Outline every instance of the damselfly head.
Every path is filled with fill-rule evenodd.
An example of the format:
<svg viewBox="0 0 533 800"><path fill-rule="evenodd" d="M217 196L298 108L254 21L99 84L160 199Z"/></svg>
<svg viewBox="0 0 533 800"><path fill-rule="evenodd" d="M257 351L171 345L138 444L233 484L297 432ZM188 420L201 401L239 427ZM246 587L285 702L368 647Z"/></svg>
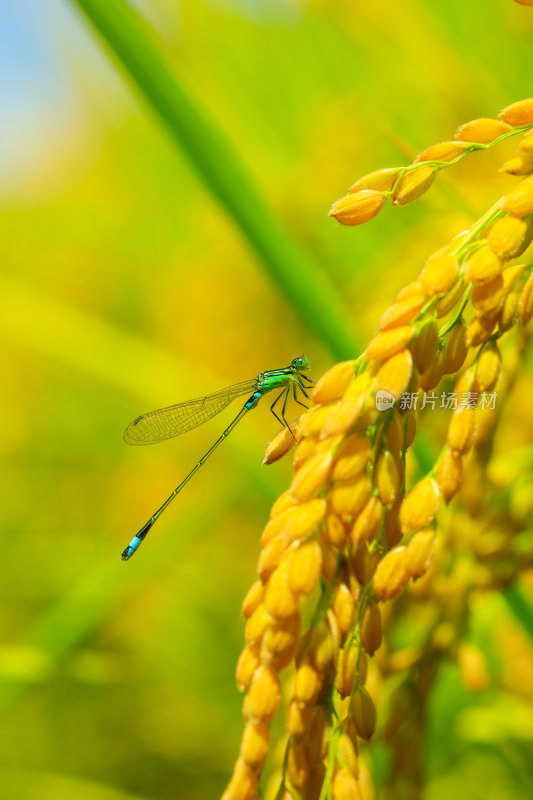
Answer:
<svg viewBox="0 0 533 800"><path fill-rule="evenodd" d="M301 371L310 370L310 365L306 357L302 356L296 358L292 360L291 364L291 368L299 372Z"/></svg>

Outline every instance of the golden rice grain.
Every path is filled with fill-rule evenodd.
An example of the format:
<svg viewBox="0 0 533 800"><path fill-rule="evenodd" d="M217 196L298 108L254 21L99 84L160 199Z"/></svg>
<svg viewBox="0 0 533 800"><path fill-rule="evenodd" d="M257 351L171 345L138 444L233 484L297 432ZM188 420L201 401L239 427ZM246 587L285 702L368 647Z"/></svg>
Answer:
<svg viewBox="0 0 533 800"><path fill-rule="evenodd" d="M325 499L321 498L314 498L300 504L287 515L284 521L282 532L286 538L288 543L304 538L313 533L322 521L325 515L327 506Z"/></svg>
<svg viewBox="0 0 533 800"><path fill-rule="evenodd" d="M386 199L386 195L383 192L367 189L351 193L336 201L329 212L329 216L333 217L339 222L344 225L353 226L364 223L375 217L382 207Z"/></svg>
<svg viewBox="0 0 533 800"><path fill-rule="evenodd" d="M489 246L482 246L473 253L466 261L464 265L464 277L466 281L471 282L483 281L491 279L501 273L502 267L502 261Z"/></svg>
<svg viewBox="0 0 533 800"><path fill-rule="evenodd" d="M471 302L478 315L482 315L492 311L497 311L503 302L504 294L504 284L503 275L499 274L493 278L482 283L475 284L471 293Z"/></svg>
<svg viewBox="0 0 533 800"><path fill-rule="evenodd" d="M240 756L255 772L259 771L262 767L268 753L270 733L268 724L264 722L253 723L249 722L245 727L241 743Z"/></svg>
<svg viewBox="0 0 533 800"><path fill-rule="evenodd" d="M373 577L380 555L378 550L370 551L367 545L363 545L351 554L350 564L355 574L357 579L361 586L365 586Z"/></svg>
<svg viewBox="0 0 533 800"><path fill-rule="evenodd" d="M260 655L263 662L275 667L277 671L280 667L281 663L287 661L287 664L294 656L299 636L301 621L299 612L296 611L292 616L284 618L272 619L268 625L261 640Z"/></svg>
<svg viewBox="0 0 533 800"><path fill-rule="evenodd" d="M362 544L371 540L379 533L384 515L384 509L380 500L376 497L372 495L361 511L357 516L350 532L350 537L353 547L356 548Z"/></svg>
<svg viewBox="0 0 533 800"><path fill-rule="evenodd" d="M407 346L415 331L414 325L404 325L388 330L380 332L373 338L367 347L366 354L367 358L379 360L389 358L402 350Z"/></svg>
<svg viewBox="0 0 533 800"><path fill-rule="evenodd" d="M363 800L363 797L356 779L348 770L340 769L335 775L333 780L332 795L333 800Z"/></svg>
<svg viewBox="0 0 533 800"><path fill-rule="evenodd" d="M456 257L451 254L435 254L427 259L420 274L420 279L426 290L428 295L432 296L449 291L456 281L459 273L459 265Z"/></svg>
<svg viewBox="0 0 533 800"><path fill-rule="evenodd" d="M295 549L291 549L288 555L287 566L287 575L289 588L296 594L309 595L315 590L321 573L322 565L322 554L321 549L317 541L309 541L302 544Z"/></svg>
<svg viewBox="0 0 533 800"><path fill-rule="evenodd" d="M474 347L483 343L490 337L495 327L498 317L498 309L488 312L480 316L475 317L468 326L466 332L466 343L468 347Z"/></svg>
<svg viewBox="0 0 533 800"><path fill-rule="evenodd" d="M375 190L380 192L384 192L390 189L396 180L402 168L385 168L370 173L359 178L349 189L350 194L364 190Z"/></svg>
<svg viewBox="0 0 533 800"><path fill-rule="evenodd" d="M330 493L330 508L342 517L354 515L360 513L370 496L372 489L370 479L366 473L363 473L354 480L337 482Z"/></svg>
<svg viewBox="0 0 533 800"><path fill-rule="evenodd" d="M437 352L430 367L419 377L419 387L426 392L428 392L435 388L440 382L444 374L446 359L446 349L441 347Z"/></svg>
<svg viewBox="0 0 533 800"><path fill-rule="evenodd" d="M278 676L272 668L261 665L255 672L249 689L244 699L243 710L244 715L247 720L260 721L267 721L272 719L276 714L279 707L281 696L281 689Z"/></svg>
<svg viewBox="0 0 533 800"><path fill-rule="evenodd" d="M248 764L243 759L239 758L236 762L231 780L221 800L253 800L256 796L258 780L256 774Z"/></svg>
<svg viewBox="0 0 533 800"><path fill-rule="evenodd" d="M503 303L499 311L498 322L499 329L502 333L507 331L514 325L518 318L518 311L520 292L516 290L512 290L505 295Z"/></svg>
<svg viewBox="0 0 533 800"><path fill-rule="evenodd" d="M353 777L357 777L359 769L357 754L356 749L350 736L344 731L339 738L337 745L337 750L341 762Z"/></svg>
<svg viewBox="0 0 533 800"><path fill-rule="evenodd" d="M374 389L376 393L379 391L386 391L398 399L406 389L412 376L414 351L416 341L420 338L419 334L411 346L413 354L406 348L383 362L377 374ZM417 354L420 355L420 345L416 350Z"/></svg>
<svg viewBox="0 0 533 800"><path fill-rule="evenodd" d="M249 686L256 671L260 664L259 653L255 647L248 645L241 652L237 662L236 671L236 682L238 690L242 692Z"/></svg>
<svg viewBox="0 0 533 800"><path fill-rule="evenodd" d="M301 789L305 784L309 776L310 768L310 761L306 745L301 741L290 741L287 753L287 770L289 778L293 786L297 789Z"/></svg>
<svg viewBox="0 0 533 800"><path fill-rule="evenodd" d="M290 490L292 494L297 500L302 501L309 500L324 484L331 468L333 458L331 452L319 453L311 457L306 461L295 475L291 484Z"/></svg>
<svg viewBox="0 0 533 800"><path fill-rule="evenodd" d="M428 165L422 165L421 167L407 172L400 179L396 188L393 194L393 205L405 205L414 201L424 194L431 186L435 179L438 170L434 166Z"/></svg>
<svg viewBox="0 0 533 800"><path fill-rule="evenodd" d="M399 519L399 514L401 502L400 497L386 512L384 526L384 530L387 546L388 549L392 549L400 540L402 536Z"/></svg>
<svg viewBox="0 0 533 800"><path fill-rule="evenodd" d="M263 530L261 538L261 543L264 547L271 541L284 533L287 522L297 511L298 506L292 497L292 502L290 506L289 505L274 516L271 517Z"/></svg>
<svg viewBox="0 0 533 800"><path fill-rule="evenodd" d="M466 406L457 408L453 413L451 417L447 435L448 442L451 448L459 453L464 454L471 448L475 441L476 425L476 413L474 408Z"/></svg>
<svg viewBox="0 0 533 800"><path fill-rule="evenodd" d="M437 514L440 501L440 491L438 485L434 479L428 477L421 480L409 493L402 504L400 511L400 523L403 534L428 526Z"/></svg>
<svg viewBox="0 0 533 800"><path fill-rule="evenodd" d="M288 545L288 538L284 532L269 541L261 550L258 561L258 575L264 583L269 578L280 561L282 556Z"/></svg>
<svg viewBox="0 0 533 800"><path fill-rule="evenodd" d="M501 370L501 355L498 346L494 341L483 348L477 363L476 370L476 381L480 392L491 392L494 388L500 376Z"/></svg>
<svg viewBox="0 0 533 800"><path fill-rule="evenodd" d="M326 372L317 382L313 391L313 399L315 403L325 404L330 403L340 398L348 387L355 374L355 360L349 360L337 364Z"/></svg>
<svg viewBox="0 0 533 800"><path fill-rule="evenodd" d="M390 451L385 449L379 455L374 474L375 485L377 486L379 497L384 505L388 507L392 506L399 494L401 483L400 474L397 462L393 455Z"/></svg>
<svg viewBox="0 0 533 800"><path fill-rule="evenodd" d="M323 426L322 435L327 436L346 433L353 427L360 417L365 405L366 399L365 391L361 388L358 395L345 393L342 400L335 406L329 414ZM363 386L360 382L358 386Z"/></svg>
<svg viewBox="0 0 533 800"><path fill-rule="evenodd" d="M245 637L247 644L252 645L259 642L270 622L270 618L266 610L266 607L264 603L260 603L259 605L248 619L245 628Z"/></svg>
<svg viewBox="0 0 533 800"><path fill-rule="evenodd" d="M444 453L439 465L437 476L437 480L442 496L447 504L459 489L462 480L463 470L463 465L461 453L451 449L447 449Z"/></svg>
<svg viewBox="0 0 533 800"><path fill-rule="evenodd" d="M488 243L491 249L502 259L512 258L520 247L524 240L527 232L527 223L523 220L517 217L511 216L504 216L496 221L491 227L488 234Z"/></svg>
<svg viewBox="0 0 533 800"><path fill-rule="evenodd" d="M377 566L372 585L372 589L374 598L379 601L386 601L394 598L401 592L407 582L408 576L406 568L406 548L403 546L389 550Z"/></svg>
<svg viewBox="0 0 533 800"><path fill-rule="evenodd" d="M390 415L386 429L386 439L388 444L388 448L396 459L401 461L405 437L405 418L396 410L394 410L391 417Z"/></svg>
<svg viewBox="0 0 533 800"><path fill-rule="evenodd" d="M281 494L273 504L271 510L270 515L270 519L277 517L281 512L285 511L289 508L295 506L297 502L291 495L290 490L287 490Z"/></svg>
<svg viewBox="0 0 533 800"><path fill-rule="evenodd" d="M262 601L264 597L265 585L260 581L256 581L250 588L243 601L241 608L242 613L245 618L249 618Z"/></svg>
<svg viewBox="0 0 533 800"><path fill-rule="evenodd" d="M427 528L415 533L407 546L405 556L405 564L406 570L409 576L416 580L424 575L428 570L432 560L435 547L436 536L433 528Z"/></svg>
<svg viewBox="0 0 533 800"><path fill-rule="evenodd" d="M533 175L525 178L506 194L501 203L501 208L511 214L518 217L523 217L533 213Z"/></svg>
<svg viewBox="0 0 533 800"><path fill-rule="evenodd" d="M526 269L526 264L517 264L506 268L503 273L504 288L507 290L515 284L524 273Z"/></svg>
<svg viewBox="0 0 533 800"><path fill-rule="evenodd" d="M274 618L287 618L293 616L298 608L298 599L292 587L292 582L289 584L286 565L282 562L272 574L268 580L265 595L265 608L269 615ZM318 574L320 573L320 569L318 569Z"/></svg>
<svg viewBox="0 0 533 800"><path fill-rule="evenodd" d="M286 716L285 723L288 733L292 736L297 738L304 736L309 729L312 718L312 706L304 705L295 700L291 700L288 706Z"/></svg>
<svg viewBox="0 0 533 800"><path fill-rule="evenodd" d="M359 649L356 645L352 644L339 651L337 659L335 681L335 687L342 698L350 696L354 683L359 653Z"/></svg>
<svg viewBox="0 0 533 800"><path fill-rule="evenodd" d="M434 361L438 348L439 338L438 326L435 317L430 317L421 326L418 332L411 342L410 348L416 367L420 373L424 373L431 365Z"/></svg>
<svg viewBox="0 0 533 800"><path fill-rule="evenodd" d="M395 303L400 303L404 301L415 297L419 298L422 296L426 297L426 291L422 283L418 278L405 286L398 292L395 298Z"/></svg>
<svg viewBox="0 0 533 800"><path fill-rule="evenodd" d="M281 430L267 446L263 460L263 465L268 465L282 458L295 444L297 433L297 426L293 422L290 430L286 427Z"/></svg>
<svg viewBox="0 0 533 800"><path fill-rule="evenodd" d="M299 424L299 434L301 438L317 436L322 430L323 426L331 411L335 406L334 402L328 404L315 406L301 416Z"/></svg>
<svg viewBox="0 0 533 800"><path fill-rule="evenodd" d="M300 663L296 670L293 694L294 699L301 703L310 705L314 704L319 694L321 686L321 678L318 671L311 661L307 658Z"/></svg>
<svg viewBox="0 0 533 800"><path fill-rule="evenodd" d="M322 557L322 577L328 582L332 582L336 576L338 565L338 556L335 549L328 540L325 534L321 534L318 541L321 549Z"/></svg>
<svg viewBox="0 0 533 800"><path fill-rule="evenodd" d="M311 456L316 454L318 449L318 436L307 436L295 448L292 460L293 471L297 472L301 467ZM293 503L299 502L293 498L289 490L289 495L292 499Z"/></svg>
<svg viewBox="0 0 533 800"><path fill-rule="evenodd" d="M528 278L522 290L519 301L519 313L520 319L523 325L526 326L533 316L533 272Z"/></svg>
<svg viewBox="0 0 533 800"><path fill-rule="evenodd" d="M466 142L487 144L493 141L503 134L511 130L510 125L505 122L496 119L486 118L482 118L473 120L462 125L458 130L455 137Z"/></svg>
<svg viewBox="0 0 533 800"><path fill-rule="evenodd" d="M526 133L519 143L518 145L519 149L523 151L527 155L529 156L533 155L533 131L528 131L530 132Z"/></svg>
<svg viewBox="0 0 533 800"><path fill-rule="evenodd" d="M344 583L339 583L336 587L331 607L336 618L341 636L345 637L352 627L355 605L355 600L348 586Z"/></svg>
<svg viewBox="0 0 533 800"><path fill-rule="evenodd" d="M355 689L350 700L350 714L360 738L367 740L371 738L374 734L377 720L376 710L373 702L367 690L362 685L358 685Z"/></svg>
<svg viewBox="0 0 533 800"><path fill-rule="evenodd" d="M414 159L414 163L426 161L444 161L448 162L453 160L466 151L470 145L466 142L454 141L448 142L441 142L431 146L424 150Z"/></svg>
<svg viewBox="0 0 533 800"><path fill-rule="evenodd" d="M508 106L501 111L498 116L507 124L513 126L519 126L533 124L533 98L528 98L516 102Z"/></svg>
<svg viewBox="0 0 533 800"><path fill-rule="evenodd" d="M437 318L439 319L446 315L457 306L461 299L465 290L462 280L460 280L444 295L435 308Z"/></svg>
<svg viewBox="0 0 533 800"><path fill-rule="evenodd" d="M462 319L453 326L448 335L445 352L444 374L452 374L458 371L464 363L468 350L466 338L466 325Z"/></svg>
<svg viewBox="0 0 533 800"><path fill-rule="evenodd" d="M378 330L387 330L404 325L414 320L427 301L428 296L425 291L420 294L415 294L402 300L397 301L384 312L379 323Z"/></svg>
<svg viewBox="0 0 533 800"><path fill-rule="evenodd" d="M506 161L499 170L500 172L517 176L525 176L531 174L533 171L533 158L528 154L524 153L523 155L514 157Z"/></svg>
<svg viewBox="0 0 533 800"><path fill-rule="evenodd" d="M333 634L330 627L330 621L334 620L334 616L330 613L326 621L322 619L316 622L312 628L309 643L309 651L312 662L321 674L328 672L330 667L332 667L338 653L339 635L336 621L334 621L335 629Z"/></svg>
<svg viewBox="0 0 533 800"><path fill-rule="evenodd" d="M365 601L361 614L359 630L360 642L363 649L371 657L380 646L382 641L382 632L381 613L379 608L375 601L370 598Z"/></svg>
<svg viewBox="0 0 533 800"><path fill-rule="evenodd" d="M340 518L335 512L330 511L327 516L325 522L326 534L328 542L335 547L341 549L344 547L348 537L348 531L346 526Z"/></svg>
<svg viewBox="0 0 533 800"><path fill-rule="evenodd" d="M364 470L370 459L370 443L368 437L357 434L352 434L338 450L332 473L333 480L349 480L357 477Z"/></svg>

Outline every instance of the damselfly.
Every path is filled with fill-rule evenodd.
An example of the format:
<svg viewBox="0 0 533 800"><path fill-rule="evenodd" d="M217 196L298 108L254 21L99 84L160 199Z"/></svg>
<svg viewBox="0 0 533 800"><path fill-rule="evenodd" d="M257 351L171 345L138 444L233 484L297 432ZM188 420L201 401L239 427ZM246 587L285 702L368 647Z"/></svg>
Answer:
<svg viewBox="0 0 533 800"><path fill-rule="evenodd" d="M277 420L291 430L285 418L286 405L291 389L295 401L306 407L298 398L298 390L309 400L306 388L315 383L304 373L310 368L306 357L299 357L292 360L289 367L262 372L254 379L233 385L209 395L150 412L136 418L125 430L124 438L127 443L133 445L145 445L157 443L185 433L204 423L225 409L234 399L246 395L250 395L241 410L221 435L161 506L150 518L122 552L122 559L127 560L134 554L153 525L172 501L248 411L256 407L263 396L276 389L282 389L270 407ZM283 396L281 419L274 409Z"/></svg>

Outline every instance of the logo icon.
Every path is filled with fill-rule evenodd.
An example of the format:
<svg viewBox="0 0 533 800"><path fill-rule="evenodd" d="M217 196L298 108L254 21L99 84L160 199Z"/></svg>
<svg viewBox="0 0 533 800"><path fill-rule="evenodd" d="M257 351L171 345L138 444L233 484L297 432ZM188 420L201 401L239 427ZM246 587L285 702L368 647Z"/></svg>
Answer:
<svg viewBox="0 0 533 800"><path fill-rule="evenodd" d="M377 391L375 396L376 408L380 411L385 411L393 407L395 403L395 399L394 395L387 391L382 389Z"/></svg>

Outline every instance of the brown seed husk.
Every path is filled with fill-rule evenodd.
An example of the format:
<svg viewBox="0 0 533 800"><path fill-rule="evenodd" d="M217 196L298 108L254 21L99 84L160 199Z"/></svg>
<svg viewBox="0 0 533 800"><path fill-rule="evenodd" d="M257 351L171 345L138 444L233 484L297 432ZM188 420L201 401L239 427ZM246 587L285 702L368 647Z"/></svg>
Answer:
<svg viewBox="0 0 533 800"><path fill-rule="evenodd" d="M370 739L375 731L377 718L375 706L367 690L363 686L358 685L351 696L350 705L350 715L355 725L359 737L363 739Z"/></svg>
<svg viewBox="0 0 533 800"><path fill-rule="evenodd" d="M451 330L448 334L445 352L445 357L444 374L452 374L458 371L464 363L468 350L466 340L466 326L462 318Z"/></svg>
<svg viewBox="0 0 533 800"><path fill-rule="evenodd" d="M410 344L410 348L416 367L420 373L424 373L434 361L437 352L439 341L438 326L435 318L433 317L425 321L419 331Z"/></svg>

